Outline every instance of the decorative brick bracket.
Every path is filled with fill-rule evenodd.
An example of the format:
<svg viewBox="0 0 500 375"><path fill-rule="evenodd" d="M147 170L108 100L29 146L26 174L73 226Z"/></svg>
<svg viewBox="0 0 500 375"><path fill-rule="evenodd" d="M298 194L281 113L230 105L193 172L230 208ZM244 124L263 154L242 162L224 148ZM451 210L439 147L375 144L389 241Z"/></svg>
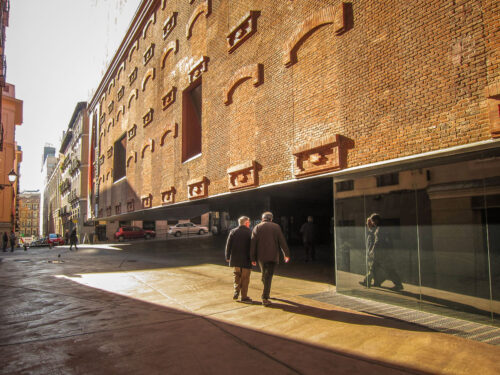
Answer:
<svg viewBox="0 0 500 375"><path fill-rule="evenodd" d="M138 95L138 89L133 89L129 95L128 100L128 108L130 108L132 100L133 99L135 98L137 101Z"/></svg>
<svg viewBox="0 0 500 375"><path fill-rule="evenodd" d="M190 180L187 182L188 190L188 199L191 200L197 199L204 198L208 196L208 190L209 180L205 177Z"/></svg>
<svg viewBox="0 0 500 375"><path fill-rule="evenodd" d="M193 66L189 72L189 83L190 83L194 82L197 78L201 76L203 72L207 72L208 68L209 57L205 56L204 56L198 60Z"/></svg>
<svg viewBox="0 0 500 375"><path fill-rule="evenodd" d="M163 110L167 109L167 108L175 102L176 98L176 93L177 89L174 85L162 98L162 102Z"/></svg>
<svg viewBox="0 0 500 375"><path fill-rule="evenodd" d="M309 142L300 147L296 147L292 152L295 157L294 174L297 178L324 173L345 168L347 145L343 140L343 137L336 133L336 135Z"/></svg>
<svg viewBox="0 0 500 375"><path fill-rule="evenodd" d="M177 53L179 48L179 44L178 40L174 40L176 41L172 41L164 48L161 59L161 68L164 69L166 62L166 60L171 53L172 51L175 55Z"/></svg>
<svg viewBox="0 0 500 375"><path fill-rule="evenodd" d="M111 101L108 105L108 112L109 114L112 113L112 112L114 108L114 101Z"/></svg>
<svg viewBox="0 0 500 375"><path fill-rule="evenodd" d="M500 81L485 88L485 94L488 99L488 108L490 124L490 129L492 137L496 138L500 137Z"/></svg>
<svg viewBox="0 0 500 375"><path fill-rule="evenodd" d="M132 199L127 201L127 212L131 212L134 211L135 207L134 209L134 200Z"/></svg>
<svg viewBox="0 0 500 375"><path fill-rule="evenodd" d="M128 77L129 79L129 85L132 85L135 80L137 79L137 75L138 69L136 66L131 73L130 73Z"/></svg>
<svg viewBox="0 0 500 375"><path fill-rule="evenodd" d="M154 148L155 144L153 139L149 139L143 146L141 152L141 156L142 160L145 156L145 153L148 148L149 148L151 153L154 152Z"/></svg>
<svg viewBox="0 0 500 375"><path fill-rule="evenodd" d="M205 1L197 6L191 15L186 25L186 36L189 40L192 35L192 29L194 24L199 17L202 13L205 13L205 17L208 17L211 13L211 0L205 0Z"/></svg>
<svg viewBox="0 0 500 375"><path fill-rule="evenodd" d="M144 208L151 208L152 206L153 197L151 193L146 196L142 196L141 199L143 209Z"/></svg>
<svg viewBox="0 0 500 375"><path fill-rule="evenodd" d="M112 157L113 153L113 147L109 147L107 151L107 158L110 159Z"/></svg>
<svg viewBox="0 0 500 375"><path fill-rule="evenodd" d="M253 64L239 69L233 76L229 82L226 86L224 91L225 95L225 99L224 103L229 106L232 102L232 98L233 94L236 89L240 84L248 79L252 79L252 83L254 87L256 87L263 83L263 64Z"/></svg>
<svg viewBox="0 0 500 375"><path fill-rule="evenodd" d="M175 198L176 190L174 186L171 186L170 189L165 191L161 193L162 200L162 204L170 204L175 202Z"/></svg>
<svg viewBox="0 0 500 375"><path fill-rule="evenodd" d="M242 44L254 34L257 32L257 19L260 15L260 11L252 10L247 14L231 32L227 36L227 42L228 52L231 53L233 52Z"/></svg>
<svg viewBox="0 0 500 375"><path fill-rule="evenodd" d="M115 214L121 214L121 202L119 202L119 203L115 205Z"/></svg>
<svg viewBox="0 0 500 375"><path fill-rule="evenodd" d="M120 117L120 115L123 117L125 113L125 107L123 104L121 107L120 105L118 112L117 110L116 121L119 121Z"/></svg>
<svg viewBox="0 0 500 375"><path fill-rule="evenodd" d="M328 7L316 12L303 21L284 45L283 56L283 62L286 67L290 67L297 62L297 51L306 39L314 32L321 27L328 24L333 24L334 32L339 35L352 28L352 4L350 3L343 2L336 5Z"/></svg>
<svg viewBox="0 0 500 375"><path fill-rule="evenodd" d="M137 161L137 152L132 151L129 153L129 157L127 159L126 166L129 167L132 162L132 160L135 164Z"/></svg>
<svg viewBox="0 0 500 375"><path fill-rule="evenodd" d="M132 46L130 50L128 59L130 63L134 52L138 50L139 46L139 40L138 38Z"/></svg>
<svg viewBox="0 0 500 375"><path fill-rule="evenodd" d="M117 92L117 100L119 101L123 98L124 94L125 86L124 88L123 84Z"/></svg>
<svg viewBox="0 0 500 375"><path fill-rule="evenodd" d="M137 126L135 123L127 132L128 140L129 140L133 139L136 135L137 130Z"/></svg>
<svg viewBox="0 0 500 375"><path fill-rule="evenodd" d="M145 127L149 125L153 120L154 110L153 108L150 108L148 112L143 116L143 127Z"/></svg>
<svg viewBox="0 0 500 375"><path fill-rule="evenodd" d="M144 25L143 34L143 39L146 39L147 33L149 26L156 23L156 12L157 11L153 12L150 18L147 22L145 26Z"/></svg>
<svg viewBox="0 0 500 375"><path fill-rule="evenodd" d="M107 206L106 209L106 216L109 216L107 217L111 216L112 212L112 208L111 206Z"/></svg>
<svg viewBox="0 0 500 375"><path fill-rule="evenodd" d="M146 89L147 84L149 80L149 79L154 80L155 78L155 68L150 68L146 73L143 79L141 87L142 87L142 91L145 91Z"/></svg>
<svg viewBox="0 0 500 375"><path fill-rule="evenodd" d="M164 131L160 140L160 146L162 146L165 144L165 140L168 135L171 134L172 134L173 138L176 138L178 135L178 125L177 123L173 123L168 125L167 125L164 130Z"/></svg>
<svg viewBox="0 0 500 375"><path fill-rule="evenodd" d="M123 60L123 61L118 69L117 74L117 80L120 80L121 74L121 73L125 71L126 65L126 60Z"/></svg>
<svg viewBox="0 0 500 375"><path fill-rule="evenodd" d="M169 17L165 22L163 26L163 39L165 39L168 37L175 27L177 23L176 21L177 19L177 12L173 12L172 16Z"/></svg>
<svg viewBox="0 0 500 375"><path fill-rule="evenodd" d="M258 176L259 167L260 167L256 161L248 161L232 167L227 169L228 176L229 190L232 191L254 187L259 185Z"/></svg>
<svg viewBox="0 0 500 375"><path fill-rule="evenodd" d="M150 60L151 60L154 55L155 44L153 43L151 43L150 47L144 52L143 57L143 62L145 66Z"/></svg>

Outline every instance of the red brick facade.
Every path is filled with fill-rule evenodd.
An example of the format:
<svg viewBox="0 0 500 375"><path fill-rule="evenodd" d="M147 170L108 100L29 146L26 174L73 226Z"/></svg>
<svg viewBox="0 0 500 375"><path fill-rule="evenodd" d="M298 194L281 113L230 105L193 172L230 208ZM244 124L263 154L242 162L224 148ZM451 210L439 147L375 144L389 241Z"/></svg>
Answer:
<svg viewBox="0 0 500 375"><path fill-rule="evenodd" d="M499 50L500 5L495 0L430 0L406 1L400 0L343 2L335 0L232 1L222 0L145 0L90 105L100 124L99 177L99 212L104 215L106 207L126 206L129 211L213 196L242 188L250 188L310 175L489 140L500 136L499 87L500 83ZM202 79L202 154L183 163L183 93L193 82ZM126 180L113 181L113 156L105 153L126 133L127 137L126 154ZM311 172L299 170L298 157L308 154Z"/></svg>

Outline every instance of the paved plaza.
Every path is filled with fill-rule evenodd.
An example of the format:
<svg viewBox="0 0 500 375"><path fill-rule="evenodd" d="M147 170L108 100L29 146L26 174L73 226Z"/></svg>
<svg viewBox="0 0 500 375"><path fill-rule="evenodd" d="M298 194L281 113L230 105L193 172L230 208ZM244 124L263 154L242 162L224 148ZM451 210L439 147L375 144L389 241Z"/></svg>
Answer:
<svg viewBox="0 0 500 375"><path fill-rule="evenodd" d="M499 347L440 333L415 325L376 315L365 314L305 297L319 293L334 292L335 288L328 280L332 278L330 266L319 264L300 264L280 265L271 293L273 305L267 309L260 304L261 283L259 271L252 272L249 294L254 303L245 304L232 301L232 272L224 263L222 238L207 237L162 241L138 241L119 244L81 245L77 252L70 252L67 246L52 249L42 248L3 253L0 268L0 374L353 374L500 374Z"/></svg>

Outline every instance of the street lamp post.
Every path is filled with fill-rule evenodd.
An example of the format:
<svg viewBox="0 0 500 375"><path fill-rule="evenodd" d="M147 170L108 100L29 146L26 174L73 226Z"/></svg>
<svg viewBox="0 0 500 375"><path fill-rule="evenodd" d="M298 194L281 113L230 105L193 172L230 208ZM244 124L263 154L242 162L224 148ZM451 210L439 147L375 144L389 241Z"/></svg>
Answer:
<svg viewBox="0 0 500 375"><path fill-rule="evenodd" d="M2 190L6 187L12 186L15 181L16 181L17 177L17 175L14 170L11 170L9 174L8 173L9 184L0 184L0 190Z"/></svg>

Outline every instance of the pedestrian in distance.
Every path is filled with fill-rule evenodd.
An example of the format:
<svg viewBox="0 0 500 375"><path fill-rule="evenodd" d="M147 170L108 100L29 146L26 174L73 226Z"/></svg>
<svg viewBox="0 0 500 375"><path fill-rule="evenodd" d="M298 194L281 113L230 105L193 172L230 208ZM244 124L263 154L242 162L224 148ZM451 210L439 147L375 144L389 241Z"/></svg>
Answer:
<svg viewBox="0 0 500 375"><path fill-rule="evenodd" d="M274 215L270 212L264 212L262 215L262 222L255 226L252 232L250 256L252 264L254 266L258 263L261 270L263 286L262 301L263 306L267 307L272 304L269 300L272 280L274 273L275 267L279 262L279 252L283 252L285 264L290 261L290 252L283 234L279 225L272 222Z"/></svg>
<svg viewBox="0 0 500 375"><path fill-rule="evenodd" d="M70 236L70 246L69 250L72 251L72 247L74 244L75 248L75 251L77 251L77 231L75 226L71 231Z"/></svg>
<svg viewBox="0 0 500 375"><path fill-rule="evenodd" d="M398 291L403 290L403 286L399 275L395 269L394 263L392 258L388 251L392 246L390 238L387 232L382 225L382 220L379 214L373 212L367 219L367 236L366 240L367 254L367 264L368 272L366 277L360 284L370 288L372 280L375 287L380 287L386 277L394 283L393 290Z"/></svg>
<svg viewBox="0 0 500 375"><path fill-rule="evenodd" d="M9 240L7 232L4 232L2 236L2 244L3 252L7 252L6 251L8 244L8 238Z"/></svg>
<svg viewBox="0 0 500 375"><path fill-rule="evenodd" d="M307 220L301 227L300 232L302 236L303 243L306 255L305 261L307 262L310 260L315 260L315 246L314 248L315 240L315 226L313 222L313 217L308 215Z"/></svg>
<svg viewBox="0 0 500 375"><path fill-rule="evenodd" d="M69 230L66 230L65 233L64 237L65 243L65 244L69 244L70 240L70 235Z"/></svg>
<svg viewBox="0 0 500 375"><path fill-rule="evenodd" d="M13 230L11 230L10 237L9 237L11 248L11 252L13 252L15 247L16 237L16 236Z"/></svg>
<svg viewBox="0 0 500 375"><path fill-rule="evenodd" d="M230 231L227 240L225 250L225 258L231 268L233 266L234 288L233 300L237 300L241 292L241 302L251 302L252 300L248 295L248 290L251 272L250 247L251 241L250 218L243 216L238 219L239 226Z"/></svg>

